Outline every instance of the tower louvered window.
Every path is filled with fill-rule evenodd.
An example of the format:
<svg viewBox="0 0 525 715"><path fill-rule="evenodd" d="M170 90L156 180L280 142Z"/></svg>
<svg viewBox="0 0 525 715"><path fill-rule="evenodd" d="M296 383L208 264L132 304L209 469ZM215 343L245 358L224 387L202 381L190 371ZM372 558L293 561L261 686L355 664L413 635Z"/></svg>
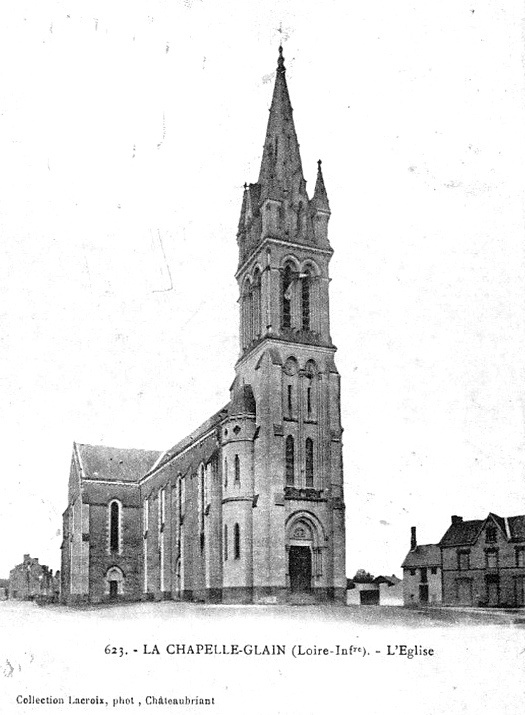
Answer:
<svg viewBox="0 0 525 715"><path fill-rule="evenodd" d="M293 278L291 266L287 265L284 271L282 283L282 327L287 328L291 327L291 310Z"/></svg>
<svg viewBox="0 0 525 715"><path fill-rule="evenodd" d="M305 331L309 331L311 328L310 311L310 277L311 276L307 275L301 279L301 293L302 315L302 329Z"/></svg>
<svg viewBox="0 0 525 715"><path fill-rule="evenodd" d="M285 448L285 465L286 481L286 485L293 486L294 482L294 460L295 462L294 438L290 435L286 437Z"/></svg>

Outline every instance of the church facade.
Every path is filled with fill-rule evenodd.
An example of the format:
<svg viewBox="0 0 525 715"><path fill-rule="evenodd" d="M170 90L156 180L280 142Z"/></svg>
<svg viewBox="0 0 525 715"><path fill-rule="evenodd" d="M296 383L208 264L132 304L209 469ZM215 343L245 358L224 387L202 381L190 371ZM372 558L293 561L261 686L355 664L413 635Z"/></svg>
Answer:
<svg viewBox="0 0 525 715"><path fill-rule="evenodd" d="M240 298L240 352L228 403L189 436L164 453L74 444L69 482L68 507L64 513L62 553L62 600L67 603L151 599L178 599L230 603L280 603L297 595L313 601L346 600L345 541L340 386L329 322L329 263L333 252L328 239L329 205L320 163L312 199L307 195L281 47L258 181L245 186L237 235L239 259L236 275Z"/></svg>

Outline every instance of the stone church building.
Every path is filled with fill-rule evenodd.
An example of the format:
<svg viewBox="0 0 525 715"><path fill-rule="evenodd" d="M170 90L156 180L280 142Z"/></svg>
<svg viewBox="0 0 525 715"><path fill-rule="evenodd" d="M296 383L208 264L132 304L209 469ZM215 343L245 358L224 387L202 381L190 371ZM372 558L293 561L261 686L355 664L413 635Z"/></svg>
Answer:
<svg viewBox="0 0 525 715"><path fill-rule="evenodd" d="M236 275L240 297L240 352L228 403L191 434L164 453L74 444L69 482L68 506L64 513L62 555L62 599L67 603L113 600L182 599L229 603L278 603L300 594L311 600L346 600L344 511L340 379L335 363L329 321L329 263L333 252L328 239L329 205L320 163L312 199L307 194L287 84L281 47L258 181L245 186L237 235L239 259Z"/></svg>

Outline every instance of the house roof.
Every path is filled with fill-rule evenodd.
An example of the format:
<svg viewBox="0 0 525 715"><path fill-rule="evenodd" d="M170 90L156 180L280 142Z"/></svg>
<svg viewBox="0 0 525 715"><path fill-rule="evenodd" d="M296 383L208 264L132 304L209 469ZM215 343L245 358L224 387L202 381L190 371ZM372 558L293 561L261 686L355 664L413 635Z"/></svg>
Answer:
<svg viewBox="0 0 525 715"><path fill-rule="evenodd" d="M471 544L475 542L486 520L459 521L451 524L447 530L439 543L443 547L464 545Z"/></svg>
<svg viewBox="0 0 525 715"><path fill-rule="evenodd" d="M394 575L388 576L380 575L374 578L374 583L386 583L390 586L395 586L402 580Z"/></svg>
<svg viewBox="0 0 525 715"><path fill-rule="evenodd" d="M507 520L509 527L511 538L518 541L525 541L525 515L520 515L518 516L508 517Z"/></svg>
<svg viewBox="0 0 525 715"><path fill-rule="evenodd" d="M471 545L475 543L484 527L489 520L493 521L499 528L507 540L517 541L521 541L525 540L525 515L521 515L512 517L501 517L494 513L489 513L484 520L456 521L450 525L439 543L443 547L455 547L465 545Z"/></svg>
<svg viewBox="0 0 525 715"><path fill-rule="evenodd" d="M91 480L136 482L149 471L161 453L157 451L150 451L135 449L128 449L82 444L75 444L81 470L82 478Z"/></svg>
<svg viewBox="0 0 525 715"><path fill-rule="evenodd" d="M421 567L432 567L441 565L441 554L439 546L434 544L428 545L419 545L414 549L408 552L402 565L402 568Z"/></svg>

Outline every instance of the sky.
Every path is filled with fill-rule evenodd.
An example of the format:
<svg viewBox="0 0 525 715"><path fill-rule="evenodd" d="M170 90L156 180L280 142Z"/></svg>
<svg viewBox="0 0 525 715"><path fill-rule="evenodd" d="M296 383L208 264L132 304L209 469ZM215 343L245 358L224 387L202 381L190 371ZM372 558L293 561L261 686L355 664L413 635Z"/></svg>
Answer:
<svg viewBox="0 0 525 715"><path fill-rule="evenodd" d="M29 553L55 569L60 566L61 516L67 505L67 483L73 442L166 450L227 402L238 352L237 259L236 234L244 182L257 181L279 44L283 43L288 82L308 189L312 191L320 158L332 211L328 235L335 252L331 264L331 327L342 384L348 576L360 567L377 573L397 573L409 546L410 526L417 526L420 544L438 541L455 513L471 519L525 513L524 434L525 275L523 189L525 98L523 64L523 19L520 4L451 0L435 3L348 0L243 2L235 0L76 4L47 0L36 5L21 2L1 11L0 44L0 384L3 484L0 505L0 577Z"/></svg>

